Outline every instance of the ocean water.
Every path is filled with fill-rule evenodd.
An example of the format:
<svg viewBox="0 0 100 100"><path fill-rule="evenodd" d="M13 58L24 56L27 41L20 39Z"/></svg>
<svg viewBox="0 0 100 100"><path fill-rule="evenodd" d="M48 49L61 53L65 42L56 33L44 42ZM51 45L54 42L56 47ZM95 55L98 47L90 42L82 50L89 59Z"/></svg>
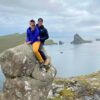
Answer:
<svg viewBox="0 0 100 100"><path fill-rule="evenodd" d="M59 45L45 46L45 48L47 51L48 55L50 55L53 65L56 67L57 71L57 76L60 77L69 77L81 75L89 74L96 71L100 70L100 42L95 41L96 36L95 38L93 35L93 37L88 36L84 36L85 39L89 39L93 41L93 43L89 43L77 45L70 44L70 43L73 39L73 36L66 36L64 37L53 37L52 39L56 42L58 42L60 40L64 42L64 44L63 45ZM3 82L4 80L4 76L1 70L0 71L0 89L2 89Z"/></svg>
<svg viewBox="0 0 100 100"><path fill-rule="evenodd" d="M86 39L92 40L94 42L92 43L88 43L77 45L70 44L70 43L73 39L73 36L69 36L71 37L64 37L62 38L60 37L56 39L57 38L53 39L58 42L60 40L64 42L64 45L59 45L45 46L45 48L47 51L47 52L51 57L53 65L56 67L58 73L57 74L58 77L69 77L81 75L89 74L96 71L100 70L100 42L95 41L95 38L97 37L91 36L92 37L88 36L89 37L82 36Z"/></svg>

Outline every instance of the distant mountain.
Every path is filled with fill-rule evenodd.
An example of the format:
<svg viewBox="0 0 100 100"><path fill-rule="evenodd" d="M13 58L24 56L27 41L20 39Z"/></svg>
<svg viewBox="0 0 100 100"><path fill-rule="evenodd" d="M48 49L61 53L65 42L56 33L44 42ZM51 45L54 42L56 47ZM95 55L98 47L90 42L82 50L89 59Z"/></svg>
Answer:
<svg viewBox="0 0 100 100"><path fill-rule="evenodd" d="M16 46L20 44L24 43L25 39L25 33L21 34L16 33L14 34L2 36L0 36L0 52L4 51L6 49L10 48L14 46Z"/></svg>

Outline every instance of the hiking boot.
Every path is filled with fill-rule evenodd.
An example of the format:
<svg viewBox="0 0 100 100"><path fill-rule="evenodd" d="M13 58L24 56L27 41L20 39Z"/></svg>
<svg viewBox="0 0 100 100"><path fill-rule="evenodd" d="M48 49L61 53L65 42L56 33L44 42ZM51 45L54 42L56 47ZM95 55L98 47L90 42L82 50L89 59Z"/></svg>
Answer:
<svg viewBox="0 0 100 100"><path fill-rule="evenodd" d="M48 65L44 65L44 67L46 70L47 73L50 68L50 64Z"/></svg>
<svg viewBox="0 0 100 100"><path fill-rule="evenodd" d="M45 64L41 64L40 67L40 71L46 72L47 71L44 65Z"/></svg>
<svg viewBox="0 0 100 100"><path fill-rule="evenodd" d="M44 67L44 63L42 61L40 64L40 68L43 68Z"/></svg>

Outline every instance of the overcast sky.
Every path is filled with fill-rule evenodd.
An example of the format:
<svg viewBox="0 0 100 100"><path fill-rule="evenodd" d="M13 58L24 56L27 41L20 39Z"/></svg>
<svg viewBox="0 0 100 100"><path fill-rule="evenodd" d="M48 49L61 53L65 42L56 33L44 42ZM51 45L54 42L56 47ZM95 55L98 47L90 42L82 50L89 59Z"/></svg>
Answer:
<svg viewBox="0 0 100 100"><path fill-rule="evenodd" d="M30 19L34 19L37 20L39 16L40 17L44 18L44 24L47 28L49 31L49 33L66 33L64 34L71 33L76 33L74 32L83 33L87 33L92 34L90 33L99 34L100 32L100 0L0 0L0 34L6 33L10 33L21 32L19 33L25 32L27 27L28 27L28 22Z"/></svg>

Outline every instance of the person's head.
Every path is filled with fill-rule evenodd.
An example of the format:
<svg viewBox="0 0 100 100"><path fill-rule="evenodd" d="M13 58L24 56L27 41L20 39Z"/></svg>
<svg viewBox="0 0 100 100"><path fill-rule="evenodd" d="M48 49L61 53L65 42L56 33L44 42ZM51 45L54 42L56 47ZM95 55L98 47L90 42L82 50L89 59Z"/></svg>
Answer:
<svg viewBox="0 0 100 100"><path fill-rule="evenodd" d="M40 18L38 20L38 26L42 26L43 24L43 20L44 19Z"/></svg>
<svg viewBox="0 0 100 100"><path fill-rule="evenodd" d="M31 28L34 28L35 26L35 20L32 19L32 21L31 19L29 23Z"/></svg>

